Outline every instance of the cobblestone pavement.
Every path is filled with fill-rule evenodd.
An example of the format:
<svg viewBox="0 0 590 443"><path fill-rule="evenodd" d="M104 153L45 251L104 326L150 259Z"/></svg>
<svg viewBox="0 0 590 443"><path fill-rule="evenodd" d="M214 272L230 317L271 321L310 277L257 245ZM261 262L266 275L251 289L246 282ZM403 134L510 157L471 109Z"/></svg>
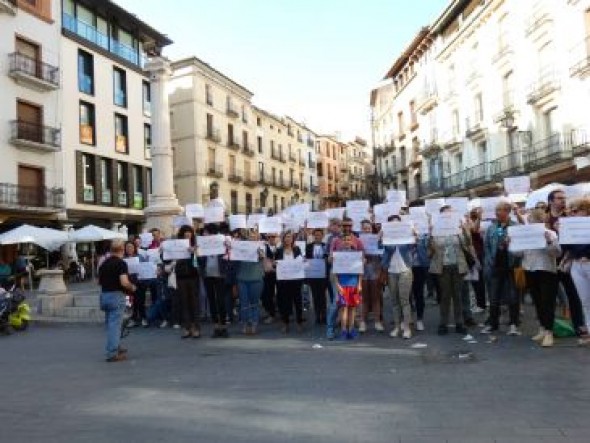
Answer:
<svg viewBox="0 0 590 443"><path fill-rule="evenodd" d="M527 337L499 337L495 344L474 333L477 343L466 343L460 335L436 336L436 309L429 306L426 332L407 341L370 332L354 342L327 342L319 328L309 324L303 333L281 337L277 325L263 326L257 338L242 338L236 326L230 339L181 340L177 330L135 329L125 341L130 358L127 362L110 364L103 361L104 330L98 325L34 324L29 331L0 338L1 364L0 441L21 442L153 442L321 442L332 443L355 442L515 442L590 442L590 350L577 348L573 339L560 340L554 349L540 349ZM419 343L427 347L412 348Z"/></svg>

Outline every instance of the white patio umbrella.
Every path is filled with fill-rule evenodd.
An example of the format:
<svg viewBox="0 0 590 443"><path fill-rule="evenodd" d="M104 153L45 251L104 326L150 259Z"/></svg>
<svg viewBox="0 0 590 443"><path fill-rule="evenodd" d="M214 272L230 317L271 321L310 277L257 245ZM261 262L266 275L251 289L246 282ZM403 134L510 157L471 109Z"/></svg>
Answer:
<svg viewBox="0 0 590 443"><path fill-rule="evenodd" d="M88 225L69 234L69 241L77 243L91 243L91 250L92 260L91 262L92 278L95 278L95 247L94 242L108 240L120 239L121 240L125 240L128 238L125 234L110 230L98 227L94 225Z"/></svg>

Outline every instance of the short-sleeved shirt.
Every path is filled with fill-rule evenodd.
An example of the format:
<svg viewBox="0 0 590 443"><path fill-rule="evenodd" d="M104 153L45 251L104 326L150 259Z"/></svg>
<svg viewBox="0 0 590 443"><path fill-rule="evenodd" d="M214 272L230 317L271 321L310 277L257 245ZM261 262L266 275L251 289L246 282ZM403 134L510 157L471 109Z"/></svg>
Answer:
<svg viewBox="0 0 590 443"><path fill-rule="evenodd" d="M99 283L103 292L125 291L120 281L120 276L128 273L127 263L123 260L114 256L112 256L105 260L99 269Z"/></svg>

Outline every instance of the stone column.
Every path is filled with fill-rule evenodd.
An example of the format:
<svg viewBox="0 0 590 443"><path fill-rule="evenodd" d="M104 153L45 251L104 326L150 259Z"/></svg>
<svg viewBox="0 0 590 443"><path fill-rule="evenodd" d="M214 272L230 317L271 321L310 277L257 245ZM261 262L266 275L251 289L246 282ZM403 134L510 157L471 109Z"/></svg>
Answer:
<svg viewBox="0 0 590 443"><path fill-rule="evenodd" d="M165 58L157 56L150 59L144 68L149 73L151 92L151 118L152 140L151 156L152 160L152 193L149 199L149 206L144 209L148 229L159 228L163 235L167 237L173 233L173 216L180 214L182 210L174 193L173 180L173 169L170 130L169 102L167 88L168 82L172 72L169 61Z"/></svg>

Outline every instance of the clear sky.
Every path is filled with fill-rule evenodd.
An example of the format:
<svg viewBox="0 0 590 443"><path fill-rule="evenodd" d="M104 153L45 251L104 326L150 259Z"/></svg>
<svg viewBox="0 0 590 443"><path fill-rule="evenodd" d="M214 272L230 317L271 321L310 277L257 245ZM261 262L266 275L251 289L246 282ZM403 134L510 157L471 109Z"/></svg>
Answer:
<svg viewBox="0 0 590 443"><path fill-rule="evenodd" d="M358 135L368 138L369 134L369 92L379 81L396 58L422 27L431 23L449 2L449 0L146 0L116 0L120 5L172 39L174 43L163 53L173 60L195 55L254 93L254 104L280 115L288 115L306 123L312 129L320 133L341 133L344 141Z"/></svg>

